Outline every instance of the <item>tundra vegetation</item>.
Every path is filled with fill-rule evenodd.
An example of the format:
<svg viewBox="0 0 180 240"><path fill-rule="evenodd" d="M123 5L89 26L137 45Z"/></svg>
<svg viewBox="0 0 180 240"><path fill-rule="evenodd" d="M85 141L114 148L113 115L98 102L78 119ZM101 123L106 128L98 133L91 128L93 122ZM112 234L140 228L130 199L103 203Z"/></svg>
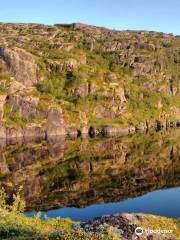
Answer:
<svg viewBox="0 0 180 240"><path fill-rule="evenodd" d="M36 24L10 24L0 23L0 108L1 136L10 137L37 135L43 138L54 135L88 133L90 126L94 129L97 134L103 132L103 126L109 127L108 132L112 132L116 129L123 129L128 132L159 126L177 125L180 118L180 87L179 83L180 77L180 37L158 32L148 31L118 31L81 24L58 24L51 26Z"/></svg>

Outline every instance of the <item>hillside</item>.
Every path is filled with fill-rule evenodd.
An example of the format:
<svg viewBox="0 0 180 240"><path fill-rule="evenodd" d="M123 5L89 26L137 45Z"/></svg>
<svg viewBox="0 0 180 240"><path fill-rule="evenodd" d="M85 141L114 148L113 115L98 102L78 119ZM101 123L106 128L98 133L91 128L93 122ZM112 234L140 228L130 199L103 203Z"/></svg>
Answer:
<svg viewBox="0 0 180 240"><path fill-rule="evenodd" d="M179 125L180 114L180 36L155 32L141 31L118 31L76 23L72 24L58 24L51 26L36 24L24 24L0 23L0 136L4 138L38 136L42 138L48 138L52 136L66 134L72 136L85 133L96 134L126 133L137 130L160 126Z"/></svg>

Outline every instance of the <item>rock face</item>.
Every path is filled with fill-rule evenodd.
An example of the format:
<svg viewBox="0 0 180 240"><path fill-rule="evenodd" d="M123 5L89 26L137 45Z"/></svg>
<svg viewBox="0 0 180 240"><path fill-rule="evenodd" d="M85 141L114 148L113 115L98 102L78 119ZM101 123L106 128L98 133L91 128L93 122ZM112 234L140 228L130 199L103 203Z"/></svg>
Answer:
<svg viewBox="0 0 180 240"><path fill-rule="evenodd" d="M2 139L6 138L6 128L2 125L0 125L0 138L4 138Z"/></svg>
<svg viewBox="0 0 180 240"><path fill-rule="evenodd" d="M23 93L25 91L26 87L25 85L21 83L14 80L10 85L8 90L8 94L11 94L9 95L14 94Z"/></svg>
<svg viewBox="0 0 180 240"><path fill-rule="evenodd" d="M91 133L94 137L96 134L109 135L126 134L131 132L153 128L176 126L180 118L180 86L179 82L180 56L179 50L180 44L180 37L163 33L143 31L117 31L78 23L50 26L35 24L20 24L0 23L0 124L9 137L16 137L36 134L44 137L66 134L72 136ZM32 133L29 132L32 126Z"/></svg>
<svg viewBox="0 0 180 240"><path fill-rule="evenodd" d="M15 80L25 84L26 85L32 85L37 83L37 65L36 65L34 57L29 53L25 51L22 49L16 48L12 50L12 49L5 47L1 47L0 50L0 57L5 63L6 68L10 75L15 78Z"/></svg>
<svg viewBox="0 0 180 240"><path fill-rule="evenodd" d="M23 97L22 97L18 95L10 95L6 101L6 105L7 104L11 106L11 112L17 112L21 114L22 116L29 117L36 116L37 112L37 107L39 99L38 97L29 96Z"/></svg>
<svg viewBox="0 0 180 240"><path fill-rule="evenodd" d="M6 130L6 138L8 139L12 138L13 140L13 138L17 139L18 138L22 138L23 136L23 129L20 127L15 127L17 128L11 127L7 127Z"/></svg>
<svg viewBox="0 0 180 240"><path fill-rule="evenodd" d="M0 124L3 119L4 107L4 106L6 98L6 95L0 95Z"/></svg>
<svg viewBox="0 0 180 240"><path fill-rule="evenodd" d="M32 124L28 126L26 126L23 130L23 134L25 141L26 139L29 140L27 139L32 138L34 137L42 139L42 140L45 139L45 131L40 127Z"/></svg>
<svg viewBox="0 0 180 240"><path fill-rule="evenodd" d="M62 113L63 112L55 108L50 108L48 112L48 117L46 127L45 125L45 130L47 139L52 137L65 135L65 130L64 121L61 115Z"/></svg>
<svg viewBox="0 0 180 240"><path fill-rule="evenodd" d="M84 111L80 111L79 116L80 121L81 125L81 134L83 135L87 135L88 133L88 122L86 114Z"/></svg>

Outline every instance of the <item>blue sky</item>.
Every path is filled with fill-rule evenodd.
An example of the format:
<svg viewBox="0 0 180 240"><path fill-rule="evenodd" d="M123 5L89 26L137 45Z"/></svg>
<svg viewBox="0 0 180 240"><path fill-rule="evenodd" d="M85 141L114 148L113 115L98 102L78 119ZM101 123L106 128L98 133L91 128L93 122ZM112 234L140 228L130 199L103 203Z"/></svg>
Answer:
<svg viewBox="0 0 180 240"><path fill-rule="evenodd" d="M177 34L180 35L180 0L28 0L2 0L0 4L0 22L32 22L52 24L57 23L64 23L79 22L123 30L121 29L142 29L160 31Z"/></svg>

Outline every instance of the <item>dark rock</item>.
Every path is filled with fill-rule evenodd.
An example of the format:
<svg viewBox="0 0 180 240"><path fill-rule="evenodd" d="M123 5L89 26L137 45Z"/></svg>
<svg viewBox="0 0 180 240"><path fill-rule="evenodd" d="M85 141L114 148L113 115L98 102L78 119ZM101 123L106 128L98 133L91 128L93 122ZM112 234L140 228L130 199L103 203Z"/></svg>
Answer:
<svg viewBox="0 0 180 240"><path fill-rule="evenodd" d="M90 127L88 131L89 136L91 137L95 137L96 132L94 127L90 126Z"/></svg>
<svg viewBox="0 0 180 240"><path fill-rule="evenodd" d="M177 127L180 127L180 121L177 121L176 124Z"/></svg>

